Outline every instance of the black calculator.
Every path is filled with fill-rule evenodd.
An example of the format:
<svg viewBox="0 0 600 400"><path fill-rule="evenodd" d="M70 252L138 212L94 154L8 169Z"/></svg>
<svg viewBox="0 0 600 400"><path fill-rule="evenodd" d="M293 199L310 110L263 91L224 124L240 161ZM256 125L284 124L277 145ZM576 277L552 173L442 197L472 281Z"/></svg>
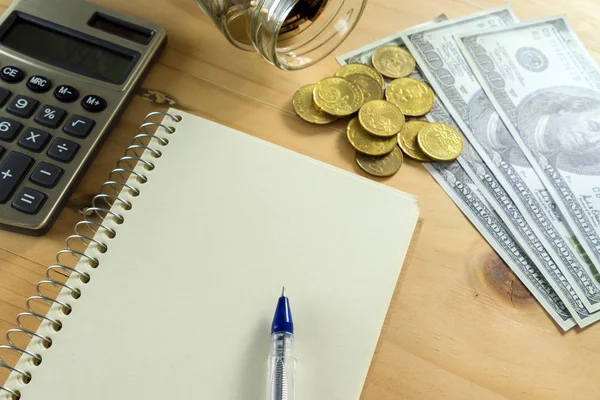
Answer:
<svg viewBox="0 0 600 400"><path fill-rule="evenodd" d="M49 230L75 186L88 167L104 139L118 120L143 77L166 43L166 33L161 27L135 18L110 11L81 0L16 0L0 18L0 228L32 235L41 235Z"/></svg>

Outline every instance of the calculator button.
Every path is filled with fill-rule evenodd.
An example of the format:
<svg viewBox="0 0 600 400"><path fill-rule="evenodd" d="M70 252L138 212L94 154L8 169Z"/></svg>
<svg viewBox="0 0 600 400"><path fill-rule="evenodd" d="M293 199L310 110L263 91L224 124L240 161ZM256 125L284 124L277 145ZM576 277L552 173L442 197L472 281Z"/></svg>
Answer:
<svg viewBox="0 0 600 400"><path fill-rule="evenodd" d="M57 138L52 144L48 152L48 156L57 160L68 163L73 159L79 148L79 145L76 143L65 139Z"/></svg>
<svg viewBox="0 0 600 400"><path fill-rule="evenodd" d="M44 93L50 90L52 86L52 82L44 76L35 75L30 77L26 84L29 89L34 92L39 93Z"/></svg>
<svg viewBox="0 0 600 400"><path fill-rule="evenodd" d="M5 148L1 146L0 147L0 159L5 151Z"/></svg>
<svg viewBox="0 0 600 400"><path fill-rule="evenodd" d="M18 122L8 118L0 117L0 140L7 141L12 141L20 131L23 125Z"/></svg>
<svg viewBox="0 0 600 400"><path fill-rule="evenodd" d="M11 66L5 66L7 67L3 67L0 71L0 78L5 81L9 83L17 83L19 82L23 79L24 75L23 71L18 68Z"/></svg>
<svg viewBox="0 0 600 400"><path fill-rule="evenodd" d="M61 85L56 88L54 92L54 96L60 101L69 103L75 101L79 96L78 90L71 86L67 85Z"/></svg>
<svg viewBox="0 0 600 400"><path fill-rule="evenodd" d="M82 99L81 103L84 108L88 111L93 112L100 112L106 109L108 103L104 99L98 96L94 95L87 95Z"/></svg>
<svg viewBox="0 0 600 400"><path fill-rule="evenodd" d="M11 95L12 93L8 90L4 88L0 88L0 107L3 106Z"/></svg>
<svg viewBox="0 0 600 400"><path fill-rule="evenodd" d="M88 136L95 124L95 121L86 117L81 116L77 115L72 115L67 121L63 129L67 133L75 137L84 138Z"/></svg>
<svg viewBox="0 0 600 400"><path fill-rule="evenodd" d="M35 116L34 120L39 124L47 127L54 128L58 127L66 115L66 111L60 108L48 105L44 105Z"/></svg>
<svg viewBox="0 0 600 400"><path fill-rule="evenodd" d="M15 199L12 203L13 208L25 213L30 214L36 214L39 210L45 201L47 197L44 193L28 188L23 188L18 194Z"/></svg>
<svg viewBox="0 0 600 400"><path fill-rule="evenodd" d="M61 177L64 171L63 169L59 167L45 162L41 162L36 168L30 177L30 181L38 185L49 188L53 188L57 184Z"/></svg>
<svg viewBox="0 0 600 400"><path fill-rule="evenodd" d="M8 155L0 165L0 203L6 203L24 176L31 165L33 159L23 154L15 152L8 153Z"/></svg>
<svg viewBox="0 0 600 400"><path fill-rule="evenodd" d="M39 103L37 100L21 95L16 95L13 99L8 106L7 111L12 114L25 118L29 118L33 113L37 107Z"/></svg>
<svg viewBox="0 0 600 400"><path fill-rule="evenodd" d="M43 150L49 140L51 136L47 133L38 129L32 128L27 128L23 133L20 138L18 142L19 145L24 148L35 152L39 152Z"/></svg>

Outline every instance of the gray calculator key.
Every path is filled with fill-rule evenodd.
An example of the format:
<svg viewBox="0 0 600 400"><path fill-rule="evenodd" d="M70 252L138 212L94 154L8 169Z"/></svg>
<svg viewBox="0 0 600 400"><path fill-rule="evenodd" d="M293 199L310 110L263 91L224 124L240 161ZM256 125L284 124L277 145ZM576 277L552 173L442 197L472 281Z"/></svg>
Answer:
<svg viewBox="0 0 600 400"><path fill-rule="evenodd" d="M12 114L25 118L29 118L33 113L37 107L39 103L38 101L32 98L26 96L20 95L16 95L13 99L9 104L7 108L7 111Z"/></svg>
<svg viewBox="0 0 600 400"><path fill-rule="evenodd" d="M34 128L26 128L22 134L18 142L19 145L24 148L36 152L41 152L44 148L50 139L51 135L41 130Z"/></svg>
<svg viewBox="0 0 600 400"><path fill-rule="evenodd" d="M95 121L89 118L83 116L77 115L72 115L67 121L63 129L67 134L80 138L84 138L88 136L95 124Z"/></svg>
<svg viewBox="0 0 600 400"><path fill-rule="evenodd" d="M0 88L0 106L3 106L11 95L13 93L8 90L4 88Z"/></svg>
<svg viewBox="0 0 600 400"><path fill-rule="evenodd" d="M52 144L50 148L47 153L49 157L53 158L59 161L67 163L71 161L79 149L79 145L72 141L60 138L57 138Z"/></svg>
<svg viewBox="0 0 600 400"><path fill-rule="evenodd" d="M23 154L16 152L10 152L0 165L0 204L6 203L29 169L33 161L33 159Z"/></svg>
<svg viewBox="0 0 600 400"><path fill-rule="evenodd" d="M30 177L30 181L38 185L48 188L52 188L56 186L64 172L63 168L45 162L41 162L35 169Z"/></svg>
<svg viewBox="0 0 600 400"><path fill-rule="evenodd" d="M5 141L12 141L20 131L22 128L22 124L14 120L8 118L0 117L0 140Z"/></svg>
<svg viewBox="0 0 600 400"><path fill-rule="evenodd" d="M55 128L59 126L66 115L66 111L60 108L48 105L44 105L44 106L40 108L34 119L38 124L51 128Z"/></svg>
<svg viewBox="0 0 600 400"><path fill-rule="evenodd" d="M28 188L23 188L17 195L12 203L12 207L22 212L29 214L36 214L39 210L45 201L47 197L44 193Z"/></svg>

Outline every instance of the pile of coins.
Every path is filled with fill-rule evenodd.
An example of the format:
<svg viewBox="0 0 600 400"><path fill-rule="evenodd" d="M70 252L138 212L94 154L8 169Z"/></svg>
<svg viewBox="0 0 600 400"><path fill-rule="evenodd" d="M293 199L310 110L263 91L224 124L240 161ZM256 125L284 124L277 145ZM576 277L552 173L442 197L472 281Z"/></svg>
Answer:
<svg viewBox="0 0 600 400"><path fill-rule="evenodd" d="M349 64L344 66L333 76L300 88L293 97L293 107L298 116L309 123L318 124L327 124L348 116L347 135L348 141L356 151L356 163L368 174L379 177L389 177L398 172L403 163L403 151L408 157L421 162L455 160L463 150L462 136L450 126L439 123L430 123L414 118L423 116L430 112L434 104L434 93L426 83L409 77L416 67L415 59L405 50L396 46L383 46L376 50L372 57L373 67L362 64ZM393 79L387 86L385 78Z"/></svg>

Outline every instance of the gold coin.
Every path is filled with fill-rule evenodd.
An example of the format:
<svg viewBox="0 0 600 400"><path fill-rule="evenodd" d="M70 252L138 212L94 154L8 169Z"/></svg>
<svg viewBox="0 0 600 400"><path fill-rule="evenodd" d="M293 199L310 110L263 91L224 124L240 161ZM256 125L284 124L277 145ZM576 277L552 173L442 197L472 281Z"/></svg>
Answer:
<svg viewBox="0 0 600 400"><path fill-rule="evenodd" d="M358 115L359 121L362 127L370 133L377 136L384 137L388 137L397 135L405 124L405 118L400 109L391 103L384 100L376 100L364 104L361 108Z"/></svg>
<svg viewBox="0 0 600 400"><path fill-rule="evenodd" d="M294 110L298 116L309 123L318 124L326 124L336 121L337 117L325 114L316 109L313 104L313 92L315 85L311 84L302 87L294 94L292 102Z"/></svg>
<svg viewBox="0 0 600 400"><path fill-rule="evenodd" d="M464 144L462 137L455 129L445 124L439 123L431 123L422 128L418 134L417 139L419 147L426 155L435 160L442 161L450 161L459 157L463 150Z"/></svg>
<svg viewBox="0 0 600 400"><path fill-rule="evenodd" d="M329 114L341 117L350 115L358 111L364 102L364 97L359 87L355 84L346 79L338 77L330 77L322 80L317 83L313 91L313 100L318 109Z"/></svg>
<svg viewBox="0 0 600 400"><path fill-rule="evenodd" d="M419 120L413 120L406 123L398 135L398 143L400 147L406 155L416 160L423 162L428 162L432 160L422 152L417 142L417 137L420 130L430 123Z"/></svg>
<svg viewBox="0 0 600 400"><path fill-rule="evenodd" d="M397 46L383 46L376 50L372 57L372 61L374 68L384 76L391 78L400 78L409 76L415 69L416 65L415 59L413 57L408 51Z"/></svg>
<svg viewBox="0 0 600 400"><path fill-rule="evenodd" d="M397 106L405 115L412 116L421 116L426 114L432 109L434 102L434 94L430 87L426 84L418 80L410 78L401 78L393 81L389 84L386 90L386 99Z"/></svg>
<svg viewBox="0 0 600 400"><path fill-rule="evenodd" d="M347 128L347 136L350 143L357 151L369 155L375 155L373 156L384 155L390 153L396 145L396 137L387 138L383 138L372 135L362 128L358 119L359 118L353 118L350 122Z"/></svg>
<svg viewBox="0 0 600 400"><path fill-rule="evenodd" d="M364 101L365 103L372 100L379 100L383 98L384 93L383 89L377 81L367 75L361 74L353 74L345 77L345 79L349 80L359 86L364 96Z"/></svg>
<svg viewBox="0 0 600 400"><path fill-rule="evenodd" d="M373 156L362 154L357 152L356 157L356 162L362 170L371 175L378 177L388 177L394 175L399 171L403 163L403 156L401 151L396 145L390 154L382 156Z"/></svg>
<svg viewBox="0 0 600 400"><path fill-rule="evenodd" d="M359 74L365 75L369 76L379 82L382 88L386 87L385 86L385 81L382 75L378 71L371 67L367 65L363 64L351 63L353 64L348 64L342 67L336 72L335 76L340 77L346 77L350 75Z"/></svg>

